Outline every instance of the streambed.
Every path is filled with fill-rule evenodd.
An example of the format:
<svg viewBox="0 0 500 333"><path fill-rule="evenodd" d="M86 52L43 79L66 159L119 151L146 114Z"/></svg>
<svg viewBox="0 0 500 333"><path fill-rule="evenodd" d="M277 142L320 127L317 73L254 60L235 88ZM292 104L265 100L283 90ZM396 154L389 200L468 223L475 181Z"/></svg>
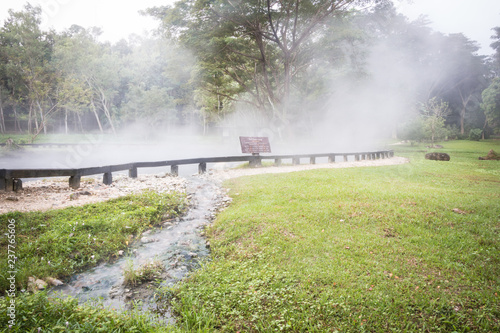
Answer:
<svg viewBox="0 0 500 333"><path fill-rule="evenodd" d="M165 269L156 281L162 281L159 286L171 286L187 275L190 271L199 267L199 262L206 259L209 254L209 250L206 241L203 237L203 230L213 219L218 211L225 207L231 200L218 182L209 176L198 175L186 178L186 192L190 200L190 207L185 216L166 222L161 227L146 232L138 238L127 250L124 255L114 262L102 264L86 272L76 275L66 284L53 288L51 293L73 296L81 302L98 302L107 307L128 310L136 301L140 301L144 310L149 309L156 310L154 299L155 291L158 286L158 282L149 282L135 286L124 286L124 270L132 264L136 268L152 260L163 262ZM171 317L168 311L162 315L167 321L171 321Z"/></svg>

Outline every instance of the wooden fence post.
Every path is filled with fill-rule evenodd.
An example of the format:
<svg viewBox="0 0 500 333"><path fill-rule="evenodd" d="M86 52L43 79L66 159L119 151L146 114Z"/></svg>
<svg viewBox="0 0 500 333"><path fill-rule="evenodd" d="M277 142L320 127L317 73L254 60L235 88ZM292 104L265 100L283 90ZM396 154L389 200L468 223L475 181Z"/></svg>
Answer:
<svg viewBox="0 0 500 333"><path fill-rule="evenodd" d="M129 170L129 177L132 178L137 178L138 176L137 166L136 168L135 166L130 169Z"/></svg>
<svg viewBox="0 0 500 333"><path fill-rule="evenodd" d="M316 158L314 157L310 157L310 164L314 164L312 165L316 164Z"/></svg>
<svg viewBox="0 0 500 333"><path fill-rule="evenodd" d="M277 167L281 166L282 162L283 161L279 158L276 158L275 161L275 166L279 166Z"/></svg>
<svg viewBox="0 0 500 333"><path fill-rule="evenodd" d="M111 185L112 183L112 173L110 172L106 172L105 174L104 172L103 179L103 183L106 185Z"/></svg>
<svg viewBox="0 0 500 333"><path fill-rule="evenodd" d="M75 174L74 176L70 176L69 181L69 186L74 189L78 189L80 187L81 177L79 174Z"/></svg>
<svg viewBox="0 0 500 333"><path fill-rule="evenodd" d="M20 179L13 179L13 191L17 191L22 190L22 180Z"/></svg>
<svg viewBox="0 0 500 333"><path fill-rule="evenodd" d="M14 179L12 178L6 178L5 181L5 191L8 192L12 192L14 189Z"/></svg>
<svg viewBox="0 0 500 333"><path fill-rule="evenodd" d="M171 165L171 171L170 173L175 176L178 176L179 172L178 174L178 165Z"/></svg>
<svg viewBox="0 0 500 333"><path fill-rule="evenodd" d="M206 172L206 168L207 166L205 162L202 162L201 164L200 162L198 168L199 174L202 174Z"/></svg>

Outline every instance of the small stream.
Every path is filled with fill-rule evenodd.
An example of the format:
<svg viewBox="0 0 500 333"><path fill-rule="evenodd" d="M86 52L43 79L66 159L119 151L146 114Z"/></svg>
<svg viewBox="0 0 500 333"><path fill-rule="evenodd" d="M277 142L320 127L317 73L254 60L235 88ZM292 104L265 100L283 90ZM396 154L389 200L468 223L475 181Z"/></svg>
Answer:
<svg viewBox="0 0 500 333"><path fill-rule="evenodd" d="M142 236L137 237L137 241L129 247L122 257L111 263L104 263L86 272L75 275L68 283L52 289L50 293L59 293L77 298L81 302L96 302L110 308L126 310L130 308L135 301L140 301L144 310L150 309L155 310L154 293L159 283L147 283L133 287L124 286L124 269L133 263L136 268L151 260L161 261L166 266L160 277L161 282L160 286L171 286L183 278L189 272L199 267L199 261L209 256L209 249L205 240L202 235L204 227L212 221L218 210L226 206L230 199L217 182L204 175L187 177L186 193L190 199L190 207L185 216L164 223L162 227L145 232ZM171 316L168 312L161 315L166 322L172 322Z"/></svg>

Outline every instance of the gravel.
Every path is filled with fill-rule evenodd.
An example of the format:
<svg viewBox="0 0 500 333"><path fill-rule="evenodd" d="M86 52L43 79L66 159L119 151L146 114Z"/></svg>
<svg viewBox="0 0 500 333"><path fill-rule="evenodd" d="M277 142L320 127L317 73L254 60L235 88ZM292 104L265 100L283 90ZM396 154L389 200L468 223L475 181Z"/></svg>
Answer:
<svg viewBox="0 0 500 333"><path fill-rule="evenodd" d="M113 184L108 186L102 184L102 179L97 178L83 178L81 182L81 188L76 190L69 187L67 177L59 178L51 178L40 180L23 182L23 190L16 192L0 192L0 214L15 211L25 212L30 211L43 211L104 201L126 195L140 192L147 189L159 192L178 192L185 193L188 180L181 177L175 177L169 174L153 175L143 175L139 174L139 178L133 179L123 175L113 176ZM248 168L216 170L211 170L206 174L198 176L208 178L220 182L232 178L269 173L280 173L293 172L316 169L326 169L357 167L370 167L401 164L408 163L408 159L400 157L394 157L389 159L369 160L350 162L315 164L306 164L290 166Z"/></svg>

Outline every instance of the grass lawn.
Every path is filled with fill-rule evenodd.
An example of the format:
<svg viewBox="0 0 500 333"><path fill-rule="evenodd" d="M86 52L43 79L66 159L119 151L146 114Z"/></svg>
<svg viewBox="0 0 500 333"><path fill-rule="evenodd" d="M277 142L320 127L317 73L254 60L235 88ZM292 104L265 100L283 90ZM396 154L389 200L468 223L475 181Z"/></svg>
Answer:
<svg viewBox="0 0 500 333"><path fill-rule="evenodd" d="M138 313L119 314L97 307L79 306L75 300L49 300L44 293L32 295L18 294L16 298L16 314L19 325L8 330L7 306L10 297L0 298L0 331L37 332L40 326L44 332L270 332L275 331L298 332L497 332L500 328L500 161L478 161L492 149L500 152L500 141L456 141L441 143L446 148L435 151L450 153L452 161L446 162L424 160L425 146L394 146L397 155L410 158L411 163L397 166L322 170L237 178L226 183L234 200L206 232L211 244L212 258L183 282L171 289L160 290L160 299L171 303L178 317L176 326L162 327ZM0 264L7 265L5 220L16 219L16 235L25 245L17 266L25 267L19 278L20 282L32 270L42 277L49 275L65 276L69 254L80 253L69 265L84 260L81 267L73 266L73 270L81 269L125 246L130 229L110 236L109 227L120 222L119 230L138 220L137 232L161 219L166 213L179 212L182 204L162 205L175 202L150 194L144 197L121 199L106 204L42 213L0 215L2 248ZM100 220L86 219L85 225L77 224L85 214L102 216ZM54 258L51 265L45 264L41 256ZM128 217L121 223L115 216Z"/></svg>
<svg viewBox="0 0 500 333"><path fill-rule="evenodd" d="M441 143L446 147L437 151L451 154L451 162L430 161L424 159L425 146L395 146L397 155L409 157L411 164L383 167L322 170L276 175L264 175L234 179L228 182L234 202L221 214L208 232L214 259L175 289L172 301L180 317L179 324L187 330L256 331L380 332L399 331L459 332L468 331L492 332L500 330L500 167L499 161L478 161L491 149L500 150L500 141L477 142L456 141Z"/></svg>

